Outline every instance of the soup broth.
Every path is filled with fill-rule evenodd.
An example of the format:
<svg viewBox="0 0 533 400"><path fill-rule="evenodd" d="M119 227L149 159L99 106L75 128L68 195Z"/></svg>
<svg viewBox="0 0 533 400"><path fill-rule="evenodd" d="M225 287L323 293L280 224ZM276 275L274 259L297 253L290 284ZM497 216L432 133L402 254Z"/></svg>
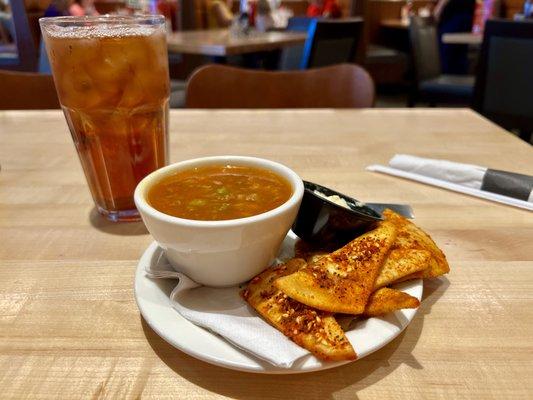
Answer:
<svg viewBox="0 0 533 400"><path fill-rule="evenodd" d="M149 204L160 212L176 217L195 220L225 220L243 218L263 213L273 209L286 202L292 194L292 189L290 183L282 177L268 170L249 166L219 165L209 165L178 172L162 179L149 190L147 198Z"/></svg>

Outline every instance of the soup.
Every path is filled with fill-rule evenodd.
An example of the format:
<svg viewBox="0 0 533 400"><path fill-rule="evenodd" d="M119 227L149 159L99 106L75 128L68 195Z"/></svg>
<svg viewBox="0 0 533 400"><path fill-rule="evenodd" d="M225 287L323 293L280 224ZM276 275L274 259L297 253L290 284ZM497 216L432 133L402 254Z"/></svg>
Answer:
<svg viewBox="0 0 533 400"><path fill-rule="evenodd" d="M210 165L193 168L175 173L162 179L149 190L147 200L150 205L159 211L172 216L195 220L225 220L243 218L263 213L273 209L286 202L292 194L292 189L290 183L282 177L268 170L249 166L219 165Z"/></svg>

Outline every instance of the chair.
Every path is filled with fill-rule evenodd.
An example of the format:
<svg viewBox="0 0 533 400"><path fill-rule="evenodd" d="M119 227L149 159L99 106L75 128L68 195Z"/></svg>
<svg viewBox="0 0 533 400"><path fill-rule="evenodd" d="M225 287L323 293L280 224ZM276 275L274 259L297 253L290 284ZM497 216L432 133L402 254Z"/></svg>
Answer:
<svg viewBox="0 0 533 400"><path fill-rule="evenodd" d="M339 65L303 71L276 72L244 69L219 65L210 65L200 68L193 73L187 85L186 106L190 108L352 108L372 107L374 100L374 86L371 78L365 70L357 65L343 64Z"/></svg>
<svg viewBox="0 0 533 400"><path fill-rule="evenodd" d="M487 118L509 130L517 130L523 140L530 140L533 130L533 22L519 22L504 20L489 20L485 26L483 43L480 54L474 96L473 108Z"/></svg>
<svg viewBox="0 0 533 400"><path fill-rule="evenodd" d="M298 44L300 45L295 45L284 48L281 54L280 65L280 69L285 71L292 70L297 70L301 68L302 59L303 57L305 44ZM316 24L316 18L302 17L290 17L286 30L292 32L309 32L311 24Z"/></svg>
<svg viewBox="0 0 533 400"><path fill-rule="evenodd" d="M170 108L185 108L185 92L187 84L186 80L180 80L170 79L170 97L169 102Z"/></svg>
<svg viewBox="0 0 533 400"><path fill-rule="evenodd" d="M38 57L38 51L28 18L23 0L11 0L10 2L15 34L15 38L17 53L5 53L0 56L0 68L4 69L24 71L34 71L37 69Z"/></svg>
<svg viewBox="0 0 533 400"><path fill-rule="evenodd" d="M354 62L357 50L359 46L362 34L363 22L363 18L353 18L337 20L327 20L319 19L298 17L300 18L291 18L287 29L293 31L308 31L308 36L301 52L301 56L299 64L299 69L306 69L345 63ZM293 54L289 56L282 55L282 62L281 69L297 69L295 63L295 58L297 53L296 46L292 50Z"/></svg>
<svg viewBox="0 0 533 400"><path fill-rule="evenodd" d="M3 93L0 97L0 110L47 109L56 109L60 107L53 80L51 75L13 71L0 71L0 93Z"/></svg>
<svg viewBox="0 0 533 400"><path fill-rule="evenodd" d="M409 33L415 80L413 89L408 102L408 106L414 106L416 102L426 102L432 105L439 103L464 104L470 104L472 99L475 77L466 75L445 75L441 73L441 67L438 44L437 28L433 18L427 18L412 16L410 22Z"/></svg>

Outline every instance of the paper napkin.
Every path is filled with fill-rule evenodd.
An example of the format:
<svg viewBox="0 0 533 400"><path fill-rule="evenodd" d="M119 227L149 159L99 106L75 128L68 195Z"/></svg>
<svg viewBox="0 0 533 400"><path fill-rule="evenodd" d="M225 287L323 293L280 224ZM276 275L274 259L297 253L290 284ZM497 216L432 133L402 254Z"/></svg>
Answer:
<svg viewBox="0 0 533 400"><path fill-rule="evenodd" d="M240 287L222 288L212 288L199 285L180 273L179 282L171 294L170 298L173 308L186 319L193 323L221 336L237 347L251 354L276 366L288 368L299 359L310 354L309 352L288 339L280 332L261 319L258 315L239 295Z"/></svg>
<svg viewBox="0 0 533 400"><path fill-rule="evenodd" d="M400 154L393 157L389 162L389 166L375 165L368 166L366 170L384 173L413 180L431 185L445 188L451 190L526 209L533 210L533 177L526 175L492 169L482 166L452 162L447 160L430 159Z"/></svg>

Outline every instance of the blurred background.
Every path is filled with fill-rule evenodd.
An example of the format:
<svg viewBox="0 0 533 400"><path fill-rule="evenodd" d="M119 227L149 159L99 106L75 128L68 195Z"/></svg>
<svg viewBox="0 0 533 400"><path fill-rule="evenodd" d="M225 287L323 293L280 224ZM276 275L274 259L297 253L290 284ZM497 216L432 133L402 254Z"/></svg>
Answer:
<svg viewBox="0 0 533 400"><path fill-rule="evenodd" d="M529 106L533 89L533 30L530 18L533 8L528 0L241 0L0 0L0 109L58 108L48 63L41 38L38 20L44 16L74 15L135 14L142 13L163 14L166 18L172 108L188 107L186 85L193 71L206 64L217 64L255 71L302 71L345 63L356 63L369 73L376 90L370 105L380 107L439 107L462 106L471 107L529 142L533 128L533 107ZM238 108L239 101L231 102L220 95L219 107L229 103ZM231 71L217 70L218 75L231 77ZM204 107L201 99L195 102L196 107ZM333 79L328 85L338 86ZM288 106L280 100L279 106Z"/></svg>

